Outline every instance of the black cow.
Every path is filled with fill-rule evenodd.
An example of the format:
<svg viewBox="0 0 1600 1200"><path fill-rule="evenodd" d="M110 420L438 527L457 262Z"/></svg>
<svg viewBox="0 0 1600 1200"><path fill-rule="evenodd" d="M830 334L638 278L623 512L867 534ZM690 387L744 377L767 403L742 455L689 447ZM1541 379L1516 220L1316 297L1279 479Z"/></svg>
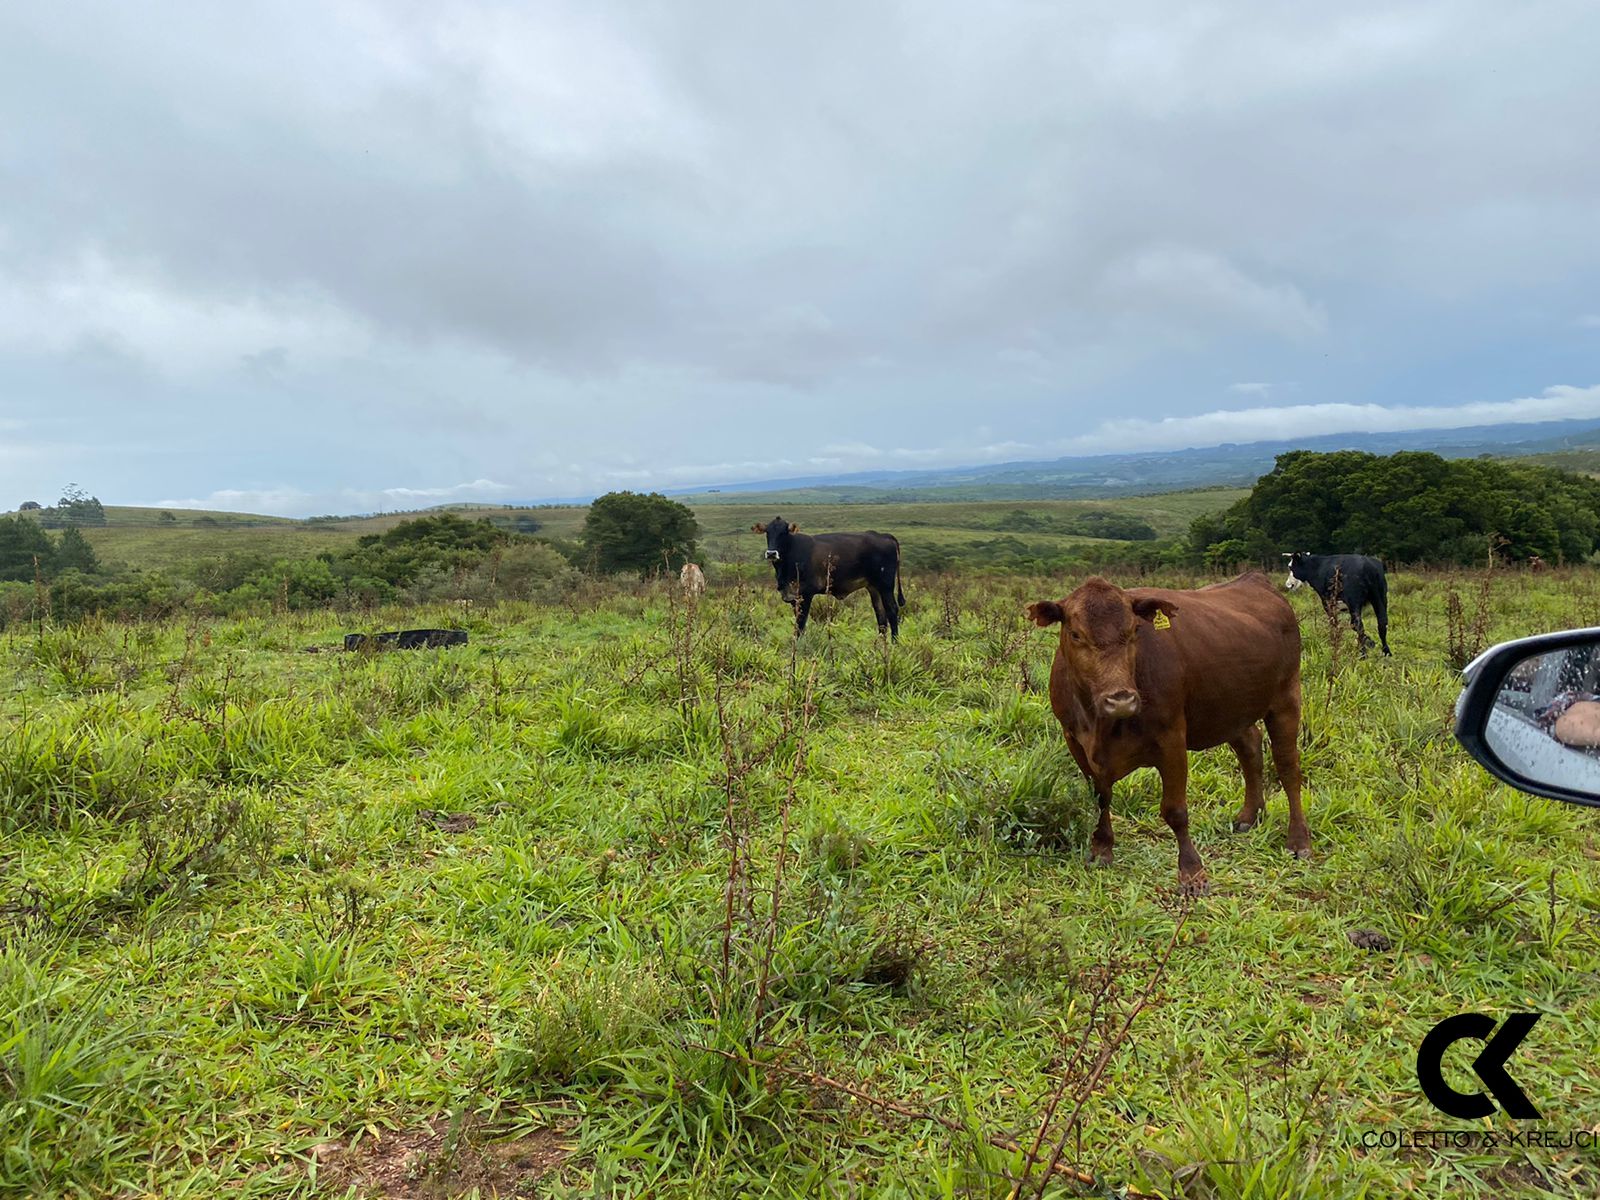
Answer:
<svg viewBox="0 0 1600 1200"><path fill-rule="evenodd" d="M433 648L468 644L468 632L463 630L427 629L415 629L400 631L390 631L372 635L357 633L344 635L344 649L348 651L359 651L370 643L380 648L393 647L402 649Z"/></svg>
<svg viewBox="0 0 1600 1200"><path fill-rule="evenodd" d="M1347 607L1363 653L1373 644L1364 631L1361 616L1362 609L1370 604L1377 622L1380 642L1385 655L1391 654L1387 641L1387 585L1385 569L1381 561L1372 557L1352 554L1320 555L1298 552L1285 555L1290 569L1285 586L1291 590L1304 583L1311 586L1329 608L1341 603Z"/></svg>
<svg viewBox="0 0 1600 1200"><path fill-rule="evenodd" d="M894 536L873 531L811 535L800 533L797 527L776 516L770 523L753 525L752 531L767 535L766 560L773 564L779 593L796 605L797 634L804 631L813 597L825 593L839 599L865 586L871 597L880 634L887 632L897 640L900 608L906 602L900 584L900 545Z"/></svg>

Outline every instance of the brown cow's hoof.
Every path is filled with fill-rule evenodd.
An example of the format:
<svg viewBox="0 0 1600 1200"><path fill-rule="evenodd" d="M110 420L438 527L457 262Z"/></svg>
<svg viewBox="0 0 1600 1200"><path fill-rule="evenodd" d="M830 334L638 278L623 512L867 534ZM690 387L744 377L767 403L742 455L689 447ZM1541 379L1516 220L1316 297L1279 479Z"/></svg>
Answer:
<svg viewBox="0 0 1600 1200"><path fill-rule="evenodd" d="M1200 897L1206 895L1209 890L1209 881L1205 872L1201 870L1187 878L1180 877L1179 884L1179 891L1181 895L1188 897Z"/></svg>
<svg viewBox="0 0 1600 1200"><path fill-rule="evenodd" d="M1232 824L1233 832L1238 833L1246 832L1254 828L1258 822L1258 818L1250 818L1236 817Z"/></svg>
<svg viewBox="0 0 1600 1200"><path fill-rule="evenodd" d="M1310 847L1308 846L1290 846L1289 849L1291 854L1296 858L1303 861L1309 861L1313 856Z"/></svg>

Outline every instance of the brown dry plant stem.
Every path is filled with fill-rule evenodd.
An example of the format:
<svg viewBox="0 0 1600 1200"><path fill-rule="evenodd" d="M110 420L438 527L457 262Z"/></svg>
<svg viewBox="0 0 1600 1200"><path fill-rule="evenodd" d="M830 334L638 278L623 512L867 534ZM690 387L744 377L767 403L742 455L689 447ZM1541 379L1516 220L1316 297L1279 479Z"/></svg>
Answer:
<svg viewBox="0 0 1600 1200"><path fill-rule="evenodd" d="M806 733L812 711L815 669L807 677L800 703L800 714L793 762L785 778L785 789L781 807L780 833L763 939L762 956L758 973L755 1016L751 1028L751 1045L760 1039L767 1014L768 992L783 898L783 890L797 785L805 769L807 758ZM786 715L786 726L794 728L794 717L792 711Z"/></svg>
<svg viewBox="0 0 1600 1200"><path fill-rule="evenodd" d="M1082 1110L1099 1083L1113 1056L1129 1037L1133 1024L1165 977L1167 964L1192 911L1192 899L1185 897L1179 903L1178 914L1171 936L1153 966L1149 980L1127 1012L1121 1024L1096 1057L1088 1074L1075 1089L1076 1104L1067 1121L1058 1133L1054 1149L1046 1165L1035 1195L1042 1198L1046 1180L1057 1170L1068 1139L1079 1130ZM1063 1093L1071 1081L1071 1070L1073 1063L1064 1072L1057 1093ZM1035 1163L1034 1153L1030 1152L1024 1171L1024 1178ZM1053 1101L1046 1118L1047 1123L1059 1102L1059 1098ZM1020 1194L1021 1180L1011 1194L1013 1200ZM1043 1123L1035 1147L1043 1142L1044 1130Z"/></svg>
<svg viewBox="0 0 1600 1200"><path fill-rule="evenodd" d="M969 1136L973 1133L971 1128L960 1121L886 1097L877 1095L859 1086L804 1068L792 1066L779 1060L757 1060L746 1055L710 1046L696 1045L695 1049L715 1054L739 1064L781 1073L806 1082L816 1088L836 1091L875 1109L909 1119L937 1125L953 1132ZM1056 1161L1046 1168L1050 1173L1086 1188L1101 1190L1104 1186L1094 1175ZM1022 1153L1022 1147L1013 1140L999 1134L979 1133L986 1144L1009 1153ZM1128 1189L1120 1194L1131 1200L1164 1200L1157 1196Z"/></svg>

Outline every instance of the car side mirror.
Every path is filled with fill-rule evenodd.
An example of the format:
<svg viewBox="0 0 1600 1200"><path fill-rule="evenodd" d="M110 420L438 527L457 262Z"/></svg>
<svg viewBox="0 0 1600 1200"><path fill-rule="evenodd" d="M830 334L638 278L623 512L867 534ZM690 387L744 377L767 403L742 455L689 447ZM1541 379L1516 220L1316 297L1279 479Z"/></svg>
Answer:
<svg viewBox="0 0 1600 1200"><path fill-rule="evenodd" d="M1524 792L1566 802L1600 807L1600 629L1584 629L1520 639L1492 647L1463 670L1466 686L1457 703L1455 733L1462 746L1496 778Z"/></svg>

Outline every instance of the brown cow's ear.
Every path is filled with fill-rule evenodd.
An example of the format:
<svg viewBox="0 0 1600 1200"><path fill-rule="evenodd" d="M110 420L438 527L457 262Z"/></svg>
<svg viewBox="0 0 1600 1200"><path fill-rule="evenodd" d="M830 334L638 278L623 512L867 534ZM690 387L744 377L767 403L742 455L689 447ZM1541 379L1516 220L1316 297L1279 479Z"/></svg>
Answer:
<svg viewBox="0 0 1600 1200"><path fill-rule="evenodd" d="M766 524L759 523L752 525L751 530L753 532L765 534L766 530Z"/></svg>
<svg viewBox="0 0 1600 1200"><path fill-rule="evenodd" d="M1063 610L1058 602L1052 601L1039 601L1027 605L1025 611L1027 617L1040 627L1047 627L1061 622L1064 618Z"/></svg>
<svg viewBox="0 0 1600 1200"><path fill-rule="evenodd" d="M1154 598L1141 598L1133 601L1132 608L1135 615L1144 620L1153 620L1158 613L1165 613L1170 617L1178 612L1178 605L1164 599Z"/></svg>

